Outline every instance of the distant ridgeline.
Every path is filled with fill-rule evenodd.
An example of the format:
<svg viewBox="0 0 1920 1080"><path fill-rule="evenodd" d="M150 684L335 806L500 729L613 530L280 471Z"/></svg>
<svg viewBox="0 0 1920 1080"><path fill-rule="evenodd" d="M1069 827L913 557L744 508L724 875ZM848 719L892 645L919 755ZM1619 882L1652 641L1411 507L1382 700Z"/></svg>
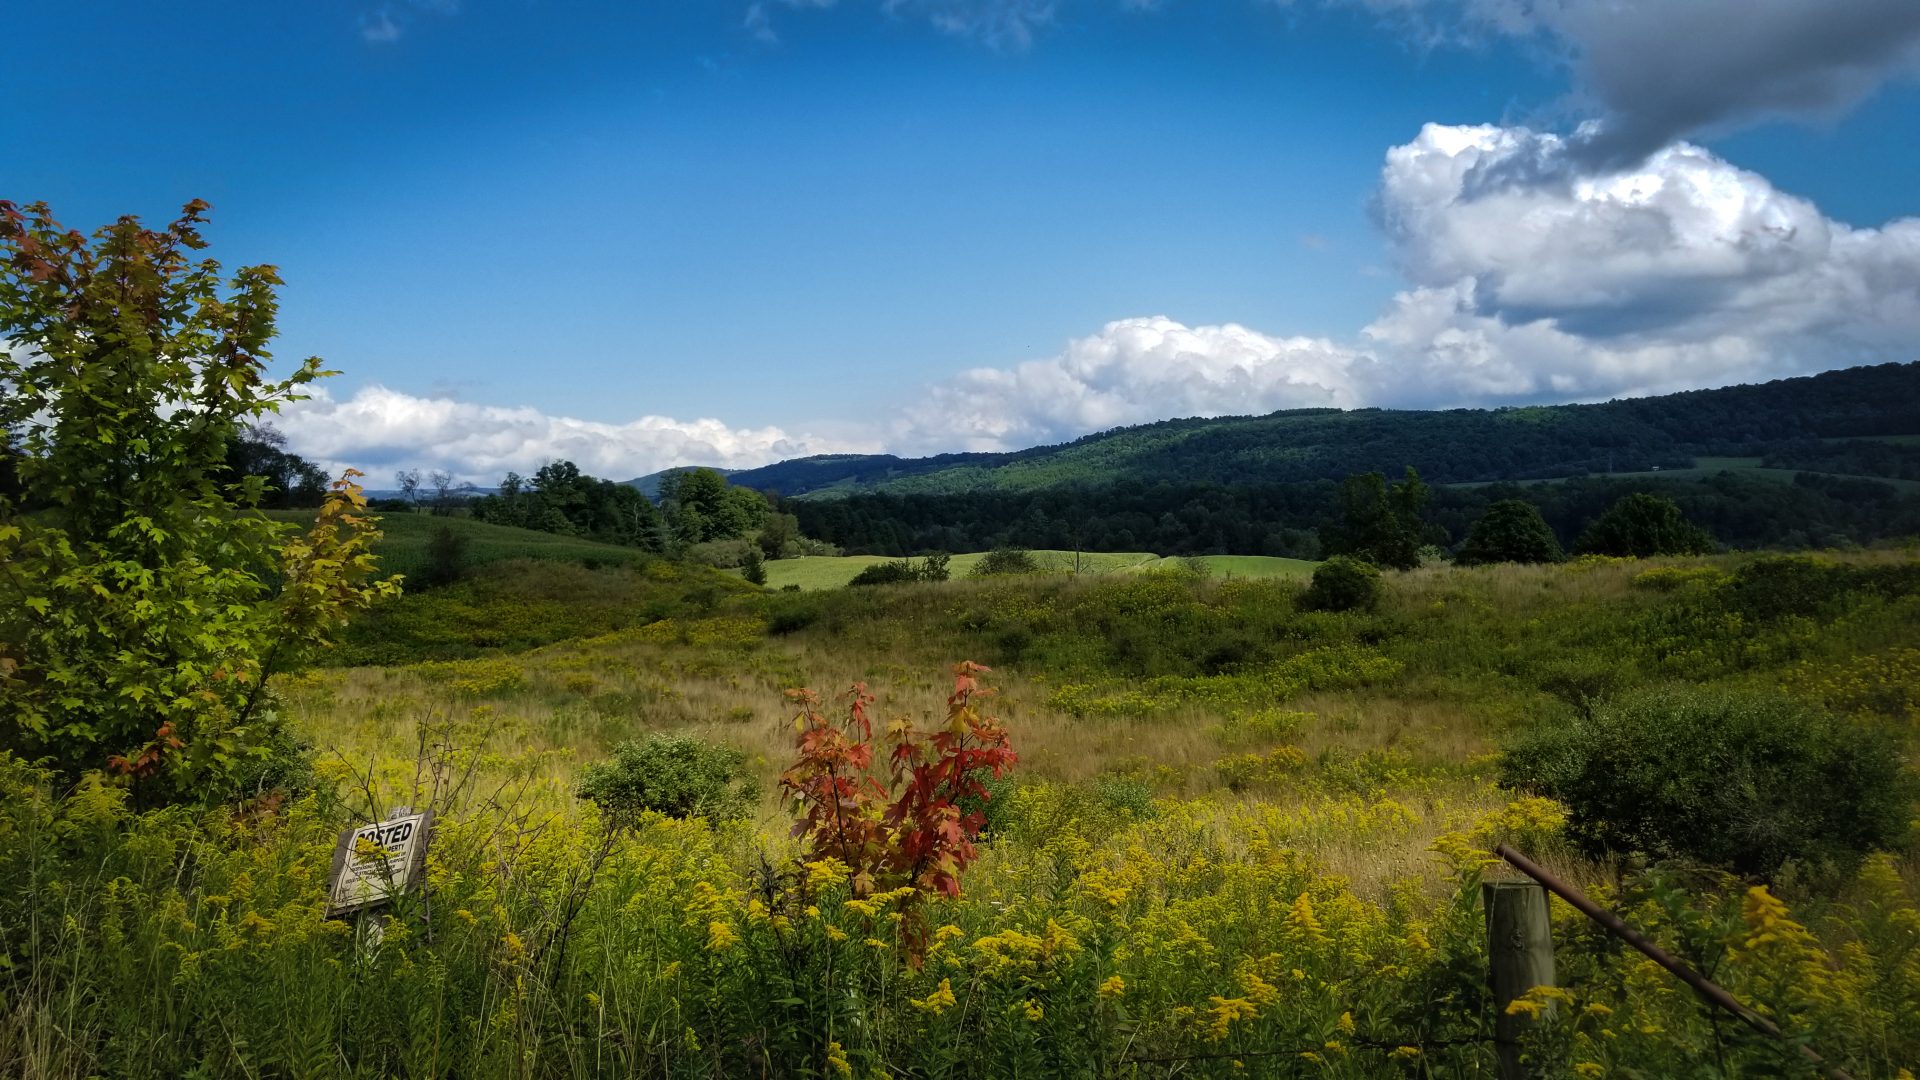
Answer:
<svg viewBox="0 0 1920 1080"><path fill-rule="evenodd" d="M851 550L896 555L925 550L967 551L998 545L1312 556L1315 530L1333 513L1336 481L1359 471L1397 475L1409 465L1437 487L1432 516L1454 541L1491 500L1519 496L1537 504L1563 542L1627 490L1653 490L1675 497L1691 517L1733 546L1823 546L1920 532L1920 362L1864 367L1766 383L1594 404L1437 411L1304 409L1253 417L1170 420L1091 435L1067 444L998 454L952 454L920 459L843 455L797 459L731 474L730 483L781 494L806 533Z"/></svg>

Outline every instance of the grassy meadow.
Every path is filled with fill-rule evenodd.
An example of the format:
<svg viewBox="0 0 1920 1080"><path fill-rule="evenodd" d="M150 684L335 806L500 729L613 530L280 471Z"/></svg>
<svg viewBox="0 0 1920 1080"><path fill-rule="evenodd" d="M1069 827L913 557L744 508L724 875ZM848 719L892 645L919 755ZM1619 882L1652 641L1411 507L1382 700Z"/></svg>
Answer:
<svg viewBox="0 0 1920 1080"><path fill-rule="evenodd" d="M1694 866L1643 874L1581 857L1565 841L1566 807L1498 784L1501 745L1634 688L1685 684L1778 694L1920 740L1920 561L1896 550L1823 555L1868 582L1801 614L1755 605L1736 585L1751 556L1418 570L1389 576L1376 611L1318 612L1302 605L1303 563L1109 556L1098 573L970 580L905 585L834 590L842 559L771 562L766 591L716 571L656 560L576 562L523 550L365 617L321 664L274 682L281 713L314 750L309 791L272 815L170 812L129 824L125 807L101 792L61 798L16 766L0 829L28 839L0 878L59 881L29 953L0 961L45 973L0 1009L0 1063L27 1076L970 1077L1494 1076L1478 881L1504 873L1484 853L1497 840L1533 852L1862 1078L1909 1076L1920 1042L1920 870L1911 849L1881 854L1829 881L1789 875L1765 890ZM937 725L959 660L981 661L1020 763L991 787L982 853L957 897L850 893L842 869L799 850L776 781L795 753L793 689L870 689L876 721ZM1557 906L1560 988L1528 999L1544 1019L1530 1050L1543 1077L1812 1075L1793 1057L1700 1008L1678 983ZM617 828L574 794L583 768L648 733L682 733L739 750L762 795L745 821L645 817ZM321 891L339 825L404 804L439 812L426 892L397 903L376 946L321 914ZM407 551L415 522L389 518L390 544Z"/></svg>
<svg viewBox="0 0 1920 1080"><path fill-rule="evenodd" d="M1311 574L1314 562L1267 556L1208 555L1175 559L1147 553L1074 552L1065 550L1040 549L1028 552L1045 574L1101 575L1197 567L1212 575L1247 578L1305 577ZM804 590L843 588L865 567L893 560L882 556L853 555L849 556L810 556L766 562L767 588L779 589L791 586ZM949 563L949 574L956 579L970 576L986 552L954 554Z"/></svg>

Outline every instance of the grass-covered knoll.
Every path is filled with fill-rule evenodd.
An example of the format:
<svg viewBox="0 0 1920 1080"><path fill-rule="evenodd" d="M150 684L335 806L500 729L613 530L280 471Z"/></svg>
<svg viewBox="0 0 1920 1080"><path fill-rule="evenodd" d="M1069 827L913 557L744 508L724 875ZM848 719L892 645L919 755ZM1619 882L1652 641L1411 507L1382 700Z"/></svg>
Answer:
<svg viewBox="0 0 1920 1080"><path fill-rule="evenodd" d="M462 516L402 512L383 514L379 521L383 536L376 546L384 574L416 575L427 565L429 544L437 531L447 528L463 540L463 565L470 569L505 560L538 560L576 563L588 567L644 564L656 558L634 548L608 544L558 534L484 523ZM288 510L265 512L275 520L299 524L312 521L313 511Z"/></svg>
<svg viewBox="0 0 1920 1080"><path fill-rule="evenodd" d="M1919 870L1910 845L1855 865L1792 868L1765 888L1694 868L1620 875L1567 842L1569 806L1497 785L1507 741L1667 686L1775 697L1893 735L1911 755L1920 716L1920 562L1889 550L1787 562L1738 556L1390 573L1373 611L1306 611L1301 581L1176 572L1011 578L790 593L720 588L690 575L646 622L524 650L308 672L280 683L283 712L318 744L322 792L280 812L129 817L109 792L52 792L17 767L1 777L6 835L38 838L0 864L5 903L46 929L13 963L33 975L0 1022L0 1061L44 1075L875 1076L1487 1076L1492 1070L1478 883L1491 842L1512 841L1578 881L1858 1076L1890 1079L1919 1056ZM990 837L957 898L852 895L834 866L797 860L773 781L794 750L789 687L871 686L875 721L940 719L956 656L993 663L993 702L1023 760L987 803ZM1554 1076L1651 1076L1799 1074L1792 1058L1706 1014L1680 987L1570 918L1555 927L1564 999L1534 1002L1554 1017L1535 1046ZM356 955L350 930L319 918L318 892L339 822L370 799L442 808L429 901L401 904L378 950ZM648 816L614 833L574 793L585 768L654 731L727 746L767 794L738 825ZM517 586L574 606L630 571L574 568ZM421 621L453 628L469 603L456 588L413 597Z"/></svg>
<svg viewBox="0 0 1920 1080"><path fill-rule="evenodd" d="M1179 558L1132 552L1079 552L1045 549L1028 552L1044 574L1076 574L1100 575L1191 567L1224 577L1302 577L1311 573L1314 564L1310 561L1262 556L1203 556ZM767 588L778 590L792 585L807 590L845 587L864 568L891 560L881 556L856 555L852 556L811 556L766 562ZM977 552L953 555L948 565L951 577L969 577L987 553Z"/></svg>

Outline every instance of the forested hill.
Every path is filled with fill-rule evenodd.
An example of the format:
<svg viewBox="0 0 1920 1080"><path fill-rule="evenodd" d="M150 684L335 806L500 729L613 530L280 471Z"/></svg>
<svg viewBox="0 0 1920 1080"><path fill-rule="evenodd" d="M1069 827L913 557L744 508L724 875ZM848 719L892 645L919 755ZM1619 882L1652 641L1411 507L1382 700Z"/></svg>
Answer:
<svg viewBox="0 0 1920 1080"><path fill-rule="evenodd" d="M865 490L930 494L1033 491L1063 485L1167 481L1229 485L1268 484L1337 479L1359 470L1395 473L1411 464L1430 482L1448 483L1546 478L1688 466L1695 456L1770 455L1821 438L1920 435L1920 362L1855 368L1760 384L1589 404L1444 411L1302 409L1259 416L1172 420L1094 434L1066 444L999 454L951 454L914 460L884 455L838 455L796 459L733 474L730 482L790 496L847 494Z"/></svg>

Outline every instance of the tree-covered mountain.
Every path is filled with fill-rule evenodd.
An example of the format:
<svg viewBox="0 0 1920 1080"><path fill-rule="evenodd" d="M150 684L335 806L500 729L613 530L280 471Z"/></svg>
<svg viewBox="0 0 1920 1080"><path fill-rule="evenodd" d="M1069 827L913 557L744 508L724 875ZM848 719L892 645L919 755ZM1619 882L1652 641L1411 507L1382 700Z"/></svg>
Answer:
<svg viewBox="0 0 1920 1080"><path fill-rule="evenodd" d="M997 454L971 453L909 459L886 455L835 455L796 459L730 475L731 483L790 496L827 497L871 490L900 495L1039 491L1064 485L1166 483L1239 486L1337 480L1356 472L1379 471L1392 476L1411 464L1431 483L1453 483L1537 479L1691 466L1696 456L1767 455L1826 438L1920 435L1920 362L1862 367L1766 383L1590 404L1434 411L1301 409L1256 416L1171 420L1102 432L1065 444Z"/></svg>

